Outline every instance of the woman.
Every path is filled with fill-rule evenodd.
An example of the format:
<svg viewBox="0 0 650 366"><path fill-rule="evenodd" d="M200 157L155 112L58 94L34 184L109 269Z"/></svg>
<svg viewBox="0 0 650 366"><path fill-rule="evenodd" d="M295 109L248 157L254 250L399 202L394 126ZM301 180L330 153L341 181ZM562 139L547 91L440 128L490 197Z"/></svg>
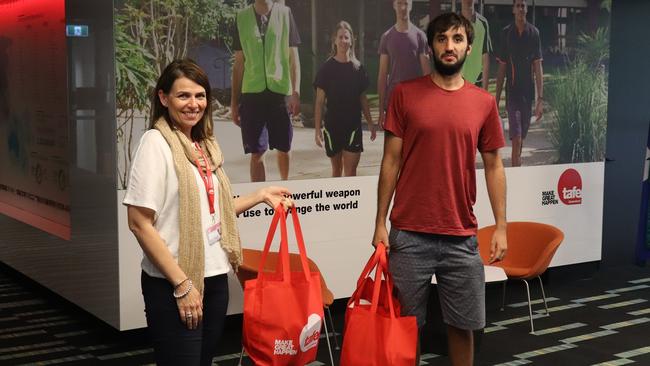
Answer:
<svg viewBox="0 0 650 366"><path fill-rule="evenodd" d="M210 88L207 74L191 60L175 60L167 66L158 80L152 100L150 128L143 136L133 161L126 196L123 203L128 206L128 223L144 252L141 281L148 327L153 338L155 359L158 365L210 365L223 327L229 297L227 273L242 262L239 235L235 220L238 214L263 201L273 208L278 204L291 205L288 189L278 187L266 187L250 194L233 199L229 181L222 168L223 159L221 151L213 135L213 127Z"/></svg>
<svg viewBox="0 0 650 366"><path fill-rule="evenodd" d="M332 37L331 54L329 59L322 65L317 74L314 84L316 90L315 113L315 142L320 147L325 147L326 155L331 159L332 177L349 176L356 176L356 171L360 158L360 154L363 150L361 116L362 111L371 132L371 142L376 139L376 128L372 120L365 91L368 86L368 78L365 70L356 57L354 50L354 35L350 25L344 21L340 21L337 25ZM322 110L326 99L327 107L324 130L321 130Z"/></svg>

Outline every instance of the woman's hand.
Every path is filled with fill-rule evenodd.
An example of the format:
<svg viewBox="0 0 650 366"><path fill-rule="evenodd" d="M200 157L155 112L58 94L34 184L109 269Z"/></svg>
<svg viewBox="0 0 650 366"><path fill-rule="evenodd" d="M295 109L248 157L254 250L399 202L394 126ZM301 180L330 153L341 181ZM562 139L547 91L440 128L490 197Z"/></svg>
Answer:
<svg viewBox="0 0 650 366"><path fill-rule="evenodd" d="M189 330L197 329L198 325L202 322L203 315L202 302L202 298L196 288L192 287L188 294L176 300L181 321ZM191 284L187 281L174 291L178 294L187 291L187 287Z"/></svg>
<svg viewBox="0 0 650 366"><path fill-rule="evenodd" d="M286 210L287 209L294 206L294 204L290 196L291 194L287 188L278 186L270 186L260 189L258 192L261 198L261 201L273 208L277 207L278 204L282 204Z"/></svg>

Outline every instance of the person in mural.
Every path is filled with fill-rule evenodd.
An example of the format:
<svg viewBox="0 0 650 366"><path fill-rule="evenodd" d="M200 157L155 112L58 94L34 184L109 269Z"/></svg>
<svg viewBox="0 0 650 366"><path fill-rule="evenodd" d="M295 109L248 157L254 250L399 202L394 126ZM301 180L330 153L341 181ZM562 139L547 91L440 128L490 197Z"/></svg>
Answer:
<svg viewBox="0 0 650 366"><path fill-rule="evenodd" d="M392 90L399 82L416 78L423 75L427 75L431 72L428 47L425 33L410 22L410 12L412 8L412 0L392 0L396 18L396 23L381 36L379 47L379 67L377 85L380 106L379 125L383 127L386 111Z"/></svg>
<svg viewBox="0 0 650 366"><path fill-rule="evenodd" d="M192 60L175 60L165 68L157 82L152 101L152 111L149 129L143 136L132 163L124 204L128 206L128 224L143 250L141 281L148 329L153 341L154 355L157 365L211 365L222 331L229 299L227 273L242 262L242 257L236 215L262 202L272 207L282 204L288 207L292 205L288 189L280 187L266 187L249 194L234 198L229 181L222 168L223 156L213 134L211 90L206 73Z"/></svg>
<svg viewBox="0 0 650 366"><path fill-rule="evenodd" d="M337 25L332 37L330 58L319 69L314 82L316 90L315 111L315 142L320 147L325 147L326 155L331 159L332 177L349 176L356 176L356 171L363 149L361 115L362 111L371 133L370 140L374 141L376 137L376 127L373 123L365 91L369 83L366 71L355 55L354 34L349 23L341 21ZM321 129L322 111L326 101L327 107L324 129Z"/></svg>
<svg viewBox="0 0 650 366"><path fill-rule="evenodd" d="M462 0L461 7L461 14L473 24L474 32L474 49L467 57L466 61L462 69L462 76L468 81L488 90L489 86L490 53L492 52L492 46L489 31L488 20L479 13L475 11L475 4L476 0Z"/></svg>
<svg viewBox="0 0 650 366"><path fill-rule="evenodd" d="M506 78L506 105L509 127L509 135L512 145L512 153L511 162L512 166L520 166L522 149L531 121L531 112L534 104L535 121L539 121L543 114L543 79L541 43L538 29L526 20L527 8L527 0L513 0L513 6L514 22L505 27L501 32L497 49L496 56L499 66L497 74L496 96L497 104L500 100L504 82Z"/></svg>
<svg viewBox="0 0 650 366"><path fill-rule="evenodd" d="M256 0L253 4L241 10L237 15L233 38L234 58L231 103L231 112L234 123L241 127L244 152L251 155L250 162L250 177L253 182L266 180L266 173L264 155L269 148L277 150L277 163L281 180L288 179L290 164L290 152L293 135L293 129L289 113L295 116L300 112L300 65L297 47L301 42L291 9L281 3L270 0Z"/></svg>
<svg viewBox="0 0 650 366"><path fill-rule="evenodd" d="M372 245L383 243L389 248L389 266L402 308L402 315L415 315L420 328L424 327L431 276L436 274L443 318L447 326L450 357L453 365L473 365L473 330L485 327L484 269L476 241L477 223L473 208L476 198L476 150L480 152L483 161L487 189L497 228L491 242L490 261L503 260L507 249L506 226L506 185L504 168L498 150L505 145L495 98L484 90L464 80L461 73L462 65L472 50L473 26L467 19L455 13L446 13L435 18L428 26L427 33L434 59L433 74L398 84L393 92L386 119L384 151L378 183L378 198L375 230ZM394 193L390 236L386 227L386 216Z"/></svg>

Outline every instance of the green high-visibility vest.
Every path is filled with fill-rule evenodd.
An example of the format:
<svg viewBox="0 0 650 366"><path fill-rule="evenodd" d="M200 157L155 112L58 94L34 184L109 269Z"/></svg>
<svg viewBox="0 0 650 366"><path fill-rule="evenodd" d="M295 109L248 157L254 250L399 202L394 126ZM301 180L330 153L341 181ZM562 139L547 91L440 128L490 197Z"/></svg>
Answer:
<svg viewBox="0 0 650 366"><path fill-rule="evenodd" d="M264 39L262 39L256 18L255 11L252 5L240 11L237 16L237 27L245 59L242 89L242 93L258 93L267 89L280 94L291 95L289 51L289 35L290 27L289 8L281 4L275 3L271 12Z"/></svg>
<svg viewBox="0 0 650 366"><path fill-rule="evenodd" d="M487 20L480 13L475 13L475 20L473 21L474 37L471 53L468 55L461 71L464 78L469 82L474 84L480 79L482 79L483 63L483 54L492 52L492 46L489 34L489 28Z"/></svg>

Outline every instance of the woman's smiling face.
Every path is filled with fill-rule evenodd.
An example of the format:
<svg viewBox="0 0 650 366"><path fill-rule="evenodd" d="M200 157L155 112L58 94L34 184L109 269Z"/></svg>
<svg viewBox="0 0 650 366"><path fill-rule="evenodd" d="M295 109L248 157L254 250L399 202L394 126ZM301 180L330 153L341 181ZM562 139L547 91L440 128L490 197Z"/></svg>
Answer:
<svg viewBox="0 0 650 366"><path fill-rule="evenodd" d="M193 81L185 77L181 77L175 80L169 93L165 94L162 90L158 90L158 95L163 106L167 108L170 117L175 126L191 139L191 130L203 117L208 102L205 89L200 85Z"/></svg>

